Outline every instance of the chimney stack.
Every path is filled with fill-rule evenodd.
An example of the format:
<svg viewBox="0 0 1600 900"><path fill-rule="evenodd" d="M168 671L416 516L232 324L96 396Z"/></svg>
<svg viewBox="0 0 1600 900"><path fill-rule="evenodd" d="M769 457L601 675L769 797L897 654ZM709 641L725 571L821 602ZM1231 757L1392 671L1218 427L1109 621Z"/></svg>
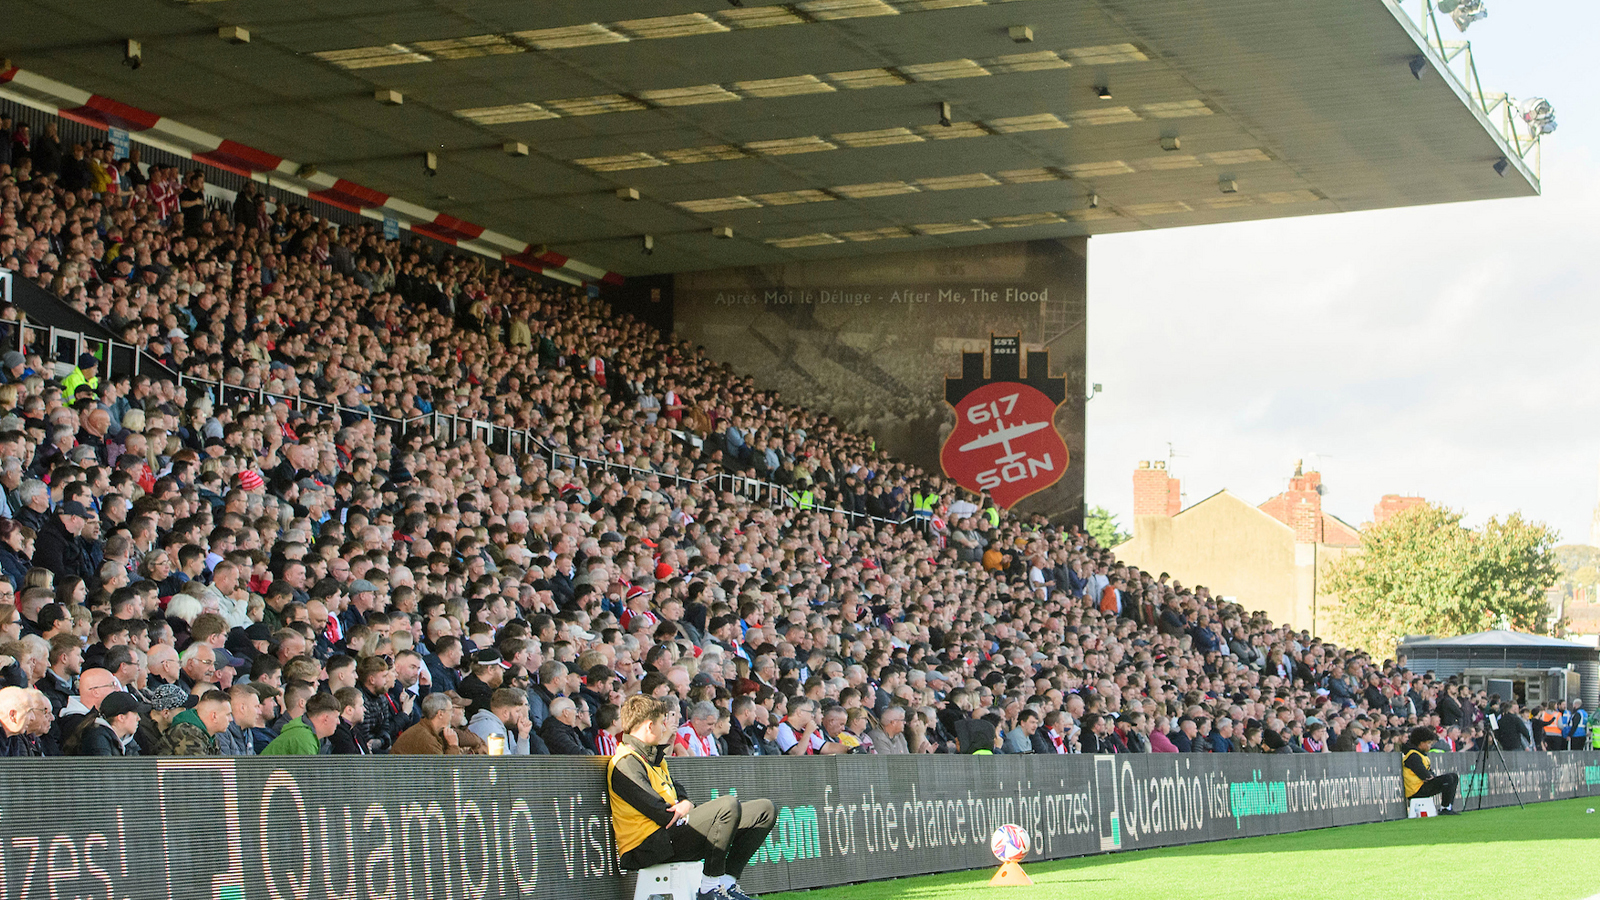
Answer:
<svg viewBox="0 0 1600 900"><path fill-rule="evenodd" d="M1289 480L1288 490L1260 505L1260 509L1294 529L1296 541L1300 543L1321 543L1324 539L1323 516L1321 504L1322 484L1320 473L1315 471L1305 472L1301 463L1297 463L1294 475Z"/></svg>
<svg viewBox="0 0 1600 900"><path fill-rule="evenodd" d="M1181 510L1180 480L1170 476L1163 461L1141 461L1133 474L1134 494L1134 517L1155 516L1172 517Z"/></svg>
<svg viewBox="0 0 1600 900"><path fill-rule="evenodd" d="M1426 502L1424 498L1419 496L1405 496L1394 494L1385 494L1374 507L1373 516L1373 524L1381 524L1403 511L1422 504Z"/></svg>

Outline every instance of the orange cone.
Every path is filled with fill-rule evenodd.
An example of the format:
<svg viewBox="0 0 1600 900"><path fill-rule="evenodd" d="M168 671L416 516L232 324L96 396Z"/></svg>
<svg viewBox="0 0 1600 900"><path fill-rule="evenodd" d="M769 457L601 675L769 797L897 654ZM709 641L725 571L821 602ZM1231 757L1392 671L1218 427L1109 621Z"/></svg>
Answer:
<svg viewBox="0 0 1600 900"><path fill-rule="evenodd" d="M1017 861L1009 861L1002 865L989 882L990 886L1016 886L1033 885L1032 880L1024 871Z"/></svg>

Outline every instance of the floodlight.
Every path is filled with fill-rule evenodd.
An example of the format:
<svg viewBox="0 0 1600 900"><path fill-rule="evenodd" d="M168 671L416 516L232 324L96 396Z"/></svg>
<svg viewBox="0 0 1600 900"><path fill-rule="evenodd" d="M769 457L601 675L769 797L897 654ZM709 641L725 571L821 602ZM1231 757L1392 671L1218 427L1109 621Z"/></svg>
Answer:
<svg viewBox="0 0 1600 900"><path fill-rule="evenodd" d="M1502 157L1493 164L1493 168L1497 176L1504 177L1505 173L1509 167L1509 162L1507 158Z"/></svg>
<svg viewBox="0 0 1600 900"><path fill-rule="evenodd" d="M1422 74L1426 69L1428 64L1425 56L1421 55L1417 55L1410 60L1409 65L1410 71L1417 80L1421 79Z"/></svg>
<svg viewBox="0 0 1600 900"><path fill-rule="evenodd" d="M1112 95L1110 87L1103 85L1093 87L1098 98L1103 101L1110 100L1112 99Z"/></svg>
<svg viewBox="0 0 1600 900"><path fill-rule="evenodd" d="M1522 119L1528 125L1530 133L1534 135L1548 134L1555 131L1557 127L1553 105L1547 99L1535 97L1523 101L1517 106Z"/></svg>
<svg viewBox="0 0 1600 900"><path fill-rule="evenodd" d="M647 234L642 236L642 247L641 251L643 255L653 255L654 241L653 236Z"/></svg>
<svg viewBox="0 0 1600 900"><path fill-rule="evenodd" d="M940 102L939 107L939 125L946 127L952 127L951 107L948 102Z"/></svg>
<svg viewBox="0 0 1600 900"><path fill-rule="evenodd" d="M142 65L142 44L137 40L131 39L127 39L125 43L125 51L123 64L134 70L139 69Z"/></svg>
<svg viewBox="0 0 1600 900"><path fill-rule="evenodd" d="M438 157L436 153L428 152L424 154L423 163L423 170L425 175L432 177L438 175Z"/></svg>
<svg viewBox="0 0 1600 900"><path fill-rule="evenodd" d="M1448 13L1460 33L1465 31L1473 22L1486 18L1488 14L1485 0L1441 0L1437 4L1438 11Z"/></svg>

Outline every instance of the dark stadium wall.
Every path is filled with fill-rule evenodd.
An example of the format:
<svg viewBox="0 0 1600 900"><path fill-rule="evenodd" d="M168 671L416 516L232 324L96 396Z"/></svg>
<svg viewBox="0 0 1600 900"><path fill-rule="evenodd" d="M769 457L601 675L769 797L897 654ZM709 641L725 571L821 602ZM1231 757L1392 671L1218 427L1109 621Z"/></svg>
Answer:
<svg viewBox="0 0 1600 900"><path fill-rule="evenodd" d="M1046 514L1059 521L1081 523L1083 514L1085 443L1084 425L1087 237L880 255L848 260L823 260L680 274L673 279L675 333L754 378L760 387L781 390L786 397L838 417L847 428L872 435L891 454L934 472L940 470L940 448L954 426L954 414L945 402L945 379L962 376L962 352L988 351L991 335L1020 335L1023 352L1048 350L1050 375L1067 377L1066 401L1055 412L1053 424L1068 448L1069 462L1059 482L1017 503L1016 511Z"/></svg>
<svg viewBox="0 0 1600 900"><path fill-rule="evenodd" d="M673 276L669 275L631 276L619 285L605 285L601 287L601 296L617 311L638 319L665 334L672 332L674 325L674 305Z"/></svg>

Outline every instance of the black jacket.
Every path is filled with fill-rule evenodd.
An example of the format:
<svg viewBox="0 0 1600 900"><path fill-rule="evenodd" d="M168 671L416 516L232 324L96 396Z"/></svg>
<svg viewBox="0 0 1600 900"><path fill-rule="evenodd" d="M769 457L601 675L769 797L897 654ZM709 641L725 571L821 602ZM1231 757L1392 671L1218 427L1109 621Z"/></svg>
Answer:
<svg viewBox="0 0 1600 900"><path fill-rule="evenodd" d="M1057 754L1054 744L1050 739L1047 729L1041 727L1035 731L1030 740L1033 754Z"/></svg>
<svg viewBox="0 0 1600 900"><path fill-rule="evenodd" d="M59 578L74 576L82 577L87 581L94 582L87 558L78 539L67 532L59 517L51 517L38 535L34 557L34 564L51 570Z"/></svg>
<svg viewBox="0 0 1600 900"><path fill-rule="evenodd" d="M53 714L59 716L62 710L67 704L73 693L70 683L64 687L59 677L52 671L48 671L33 686L42 693L51 704Z"/></svg>
<svg viewBox="0 0 1600 900"><path fill-rule="evenodd" d="M1528 749L1532 743L1532 733L1528 721L1519 715L1501 715L1499 719L1499 726L1496 735L1503 750L1510 751Z"/></svg>
<svg viewBox="0 0 1600 900"><path fill-rule="evenodd" d="M365 755L371 752L366 745L365 729L355 729L341 718L337 727L330 739L332 753L336 755Z"/></svg>
<svg viewBox="0 0 1600 900"><path fill-rule="evenodd" d="M43 755L42 746L36 738L26 734L7 735L0 729L0 757L38 757Z"/></svg>
<svg viewBox="0 0 1600 900"><path fill-rule="evenodd" d="M83 756L115 756L140 755L137 743L125 745L110 727L97 719L86 726L77 736L75 751L70 755Z"/></svg>
<svg viewBox="0 0 1600 900"><path fill-rule="evenodd" d="M1120 752L1126 752L1111 735L1097 735L1092 732L1084 732L1080 737L1080 744L1084 755L1099 754L1112 754Z"/></svg>
<svg viewBox="0 0 1600 900"><path fill-rule="evenodd" d="M727 733L726 742L728 755L757 756L763 753L759 740L734 722Z"/></svg>
<svg viewBox="0 0 1600 900"><path fill-rule="evenodd" d="M468 718L489 707L490 697L494 690L474 674L470 674L460 681L457 689L458 695L472 702L467 711Z"/></svg>
<svg viewBox="0 0 1600 900"><path fill-rule="evenodd" d="M39 512L24 506L16 508L15 521L34 530L37 537L42 535L45 528L52 519L48 514Z"/></svg>
<svg viewBox="0 0 1600 900"><path fill-rule="evenodd" d="M579 730L564 723L552 716L546 720L540 731L540 735L546 745L551 755L594 755L594 751L587 747Z"/></svg>
<svg viewBox="0 0 1600 900"><path fill-rule="evenodd" d="M1462 717L1462 709L1457 699L1446 694L1442 694L1437 698L1436 711L1440 718L1440 725L1446 727L1460 725Z"/></svg>

